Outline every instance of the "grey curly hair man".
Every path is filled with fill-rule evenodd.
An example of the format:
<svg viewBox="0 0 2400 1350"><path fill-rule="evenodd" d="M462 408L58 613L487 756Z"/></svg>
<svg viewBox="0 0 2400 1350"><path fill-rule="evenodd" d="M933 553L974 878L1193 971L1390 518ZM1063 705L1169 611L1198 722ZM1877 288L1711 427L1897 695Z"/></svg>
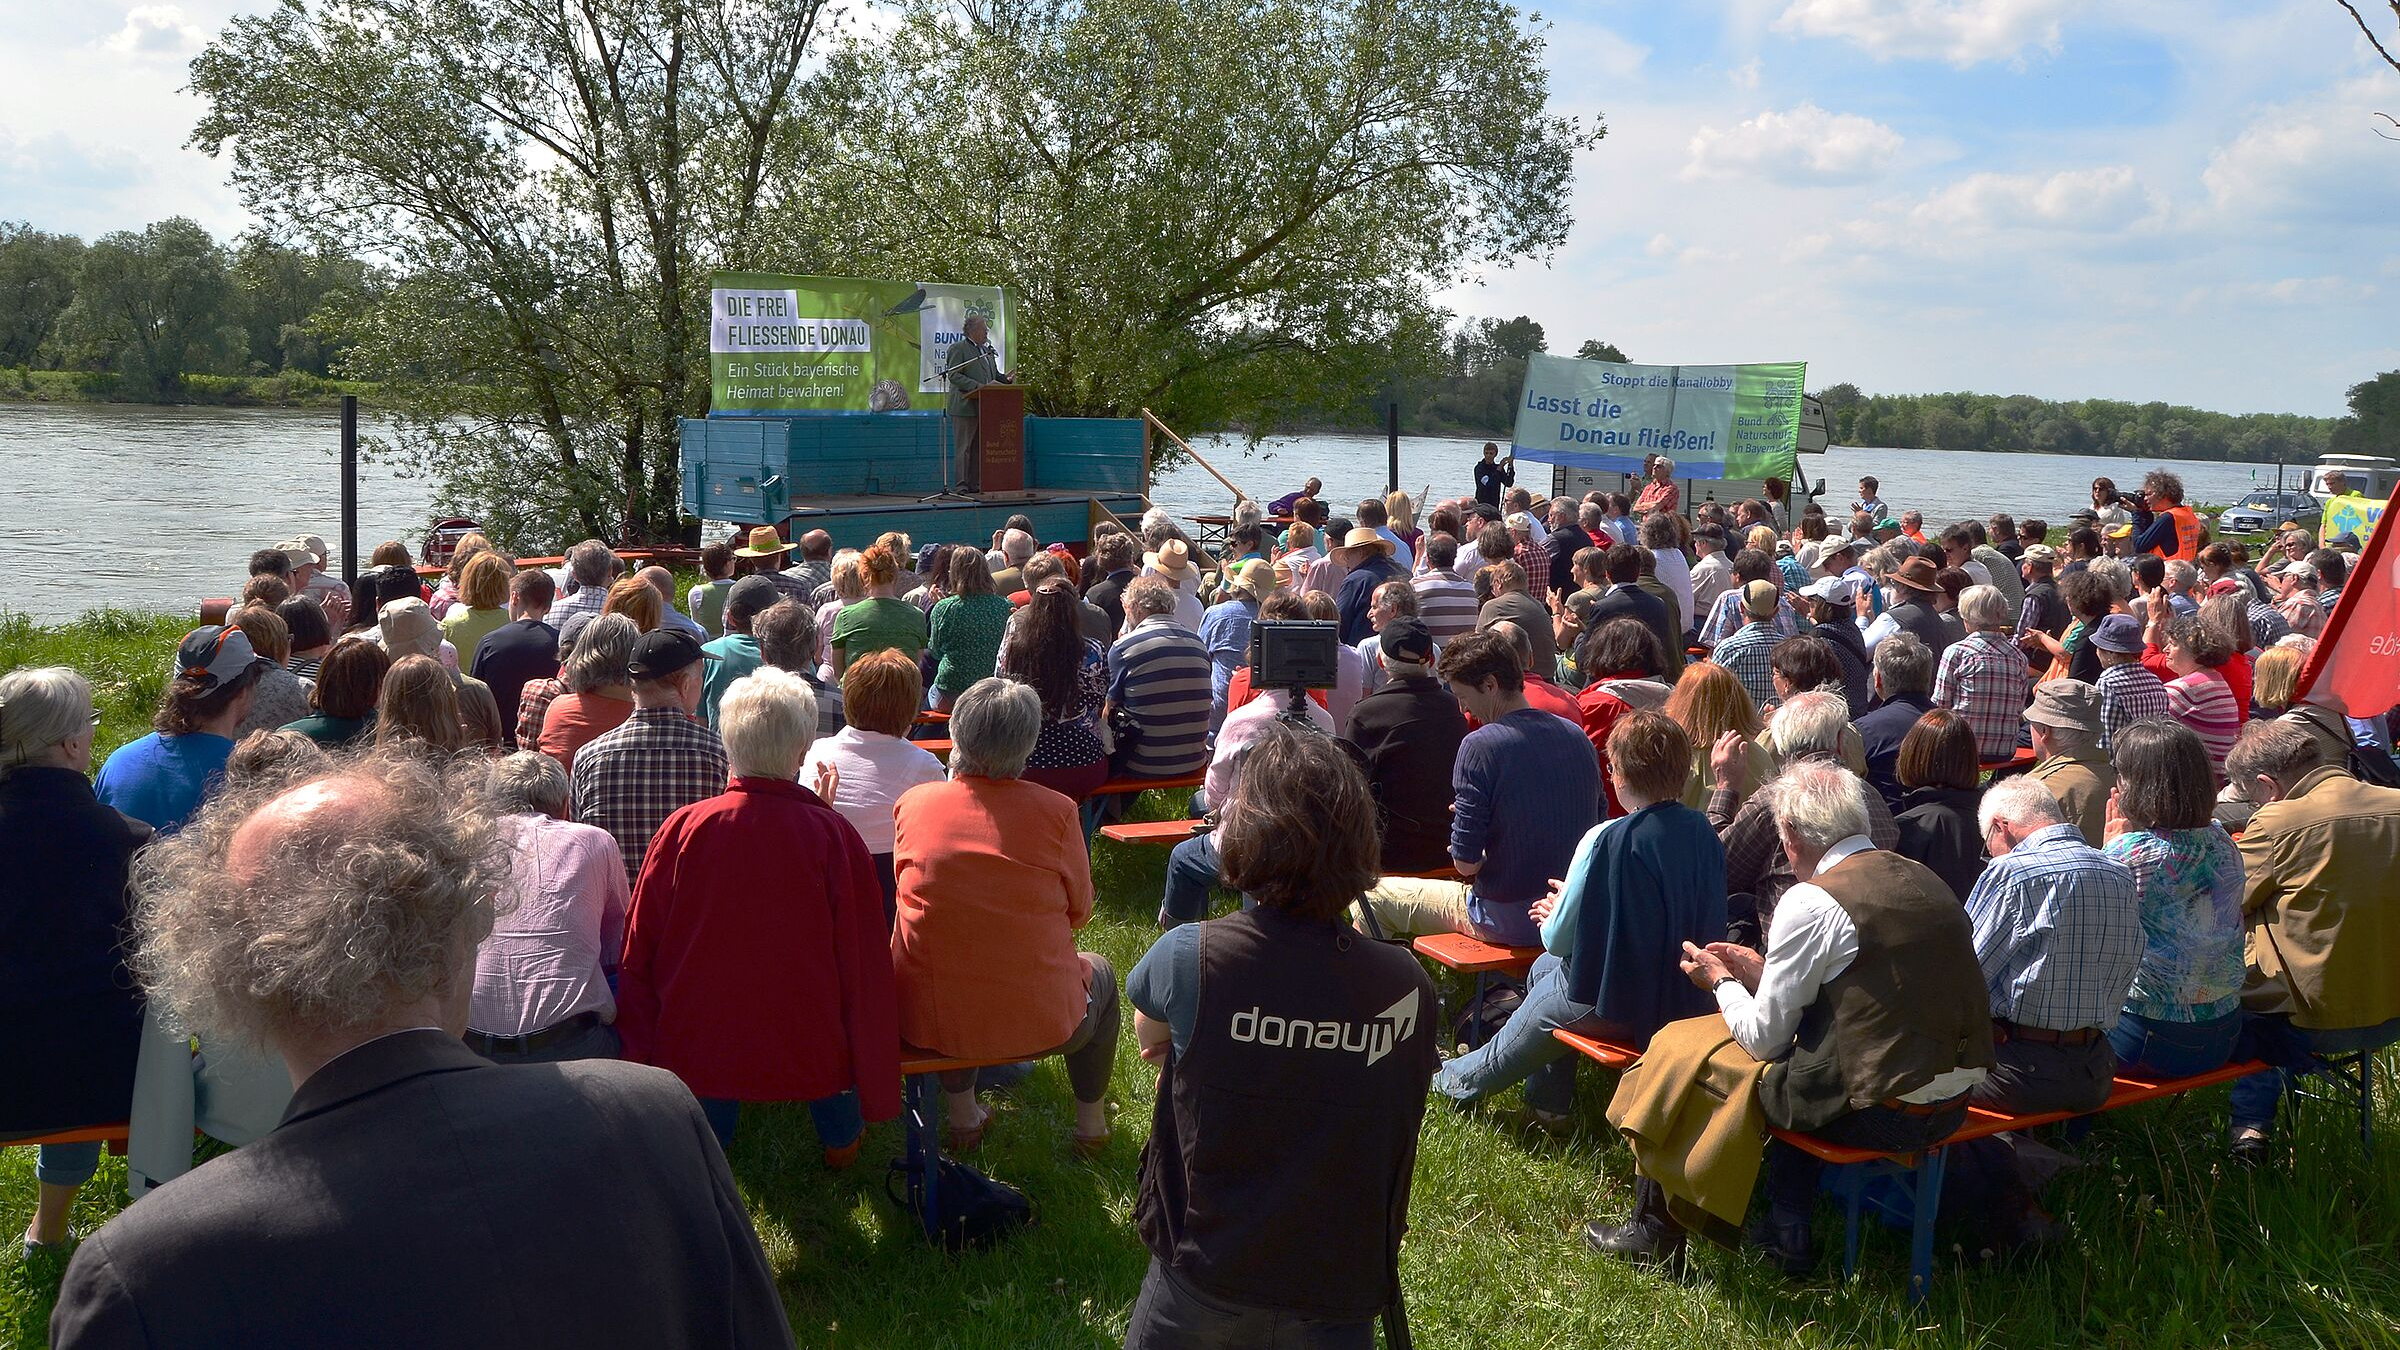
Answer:
<svg viewBox="0 0 2400 1350"><path fill-rule="evenodd" d="M791 1346L791 1333L766 1260L716 1141L691 1094L670 1072L611 1060L502 1067L463 1045L478 943L489 933L506 864L485 765L392 753L315 768L274 755L252 782L229 782L184 831L146 851L136 862L136 970L152 997L194 1027L261 1043L282 1059L296 1087L288 1110L272 1132L165 1185L82 1242L68 1267L50 1329L53 1347L312 1343L341 1326L349 1343L379 1347L482 1344L496 1325L539 1325L556 1344ZM591 1279L593 1271L640 1271L641 1279ZM505 1267L505 1281L473 1277Z"/></svg>

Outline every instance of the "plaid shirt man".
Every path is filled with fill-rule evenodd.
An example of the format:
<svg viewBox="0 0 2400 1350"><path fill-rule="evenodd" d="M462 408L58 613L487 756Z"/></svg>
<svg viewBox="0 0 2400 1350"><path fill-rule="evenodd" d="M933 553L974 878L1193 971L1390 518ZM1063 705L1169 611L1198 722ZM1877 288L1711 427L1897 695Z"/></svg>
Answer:
<svg viewBox="0 0 2400 1350"><path fill-rule="evenodd" d="M843 730L846 724L845 704L839 684L820 679L813 670L793 672L810 686L815 698L818 712L818 738L829 737Z"/></svg>
<svg viewBox="0 0 2400 1350"><path fill-rule="evenodd" d="M1771 664L1773 649L1785 636L1772 620L1753 620L1716 645L1708 659L1726 668L1739 678L1755 704L1762 707L1774 699Z"/></svg>
<svg viewBox="0 0 2400 1350"><path fill-rule="evenodd" d="M629 886L637 879L651 839L668 816L685 805L724 793L728 784L728 760L717 733L678 707L637 707L626 722L594 739L576 754L572 780L576 820L605 829L616 839L624 860Z"/></svg>
<svg viewBox="0 0 2400 1350"><path fill-rule="evenodd" d="M562 647L581 633L582 628L602 613L610 587L605 584L585 587L571 594L559 596L546 620L560 635Z"/></svg>
<svg viewBox="0 0 2400 1350"><path fill-rule="evenodd" d="M2251 625L2254 644L2261 649L2270 647L2292 631L2284 616L2271 605L2252 599L2247 606L2247 613Z"/></svg>
<svg viewBox="0 0 2400 1350"><path fill-rule="evenodd" d="M1538 602L1546 602L1549 588L1550 558L1545 548L1528 537L1516 543L1512 560L1524 570L1527 578L1527 593Z"/></svg>
<svg viewBox="0 0 2400 1350"><path fill-rule="evenodd" d="M517 746L527 749L536 748L549 705L568 692L563 678L555 676L525 684L521 692L515 733Z"/></svg>
<svg viewBox="0 0 2400 1350"><path fill-rule="evenodd" d="M1965 901L1994 1019L2051 1031L2106 1030L2117 1022L2146 942L2131 870L2085 843L2073 824L2055 824L2034 832L1988 866Z"/></svg>
<svg viewBox="0 0 2400 1350"><path fill-rule="evenodd" d="M1747 622L1741 607L1741 586L1737 584L1715 599L1699 635L1698 645L1712 649ZM1779 637L1795 636L1800 630L1798 619L1787 595L1780 598L1777 613L1771 621Z"/></svg>
<svg viewBox="0 0 2400 1350"><path fill-rule="evenodd" d="M1978 629L1943 651L1932 696L1934 702L1961 715L1974 733L1979 758L1987 762L2009 758L2015 753L2024 710L2030 698L2031 676L2025 658L2003 634Z"/></svg>
<svg viewBox="0 0 2400 1350"><path fill-rule="evenodd" d="M2096 686L2101 699L2102 731L2099 743L2103 750L2111 749L2116 737L2126 727L2137 721L2170 717L2169 701L2163 685L2155 674L2136 661L2105 668Z"/></svg>

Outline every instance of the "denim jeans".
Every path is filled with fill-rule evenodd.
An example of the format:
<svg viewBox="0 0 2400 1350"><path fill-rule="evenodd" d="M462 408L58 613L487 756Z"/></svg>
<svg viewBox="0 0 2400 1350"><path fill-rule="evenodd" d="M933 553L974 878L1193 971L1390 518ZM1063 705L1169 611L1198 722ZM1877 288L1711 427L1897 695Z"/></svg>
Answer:
<svg viewBox="0 0 2400 1350"><path fill-rule="evenodd" d="M1219 859L1212 832L1204 832L1176 844L1170 855L1158 919L1162 930L1207 918L1215 891L1221 886Z"/></svg>
<svg viewBox="0 0 2400 1350"><path fill-rule="evenodd" d="M2189 1077L2219 1069L2228 1062L2243 1019L2239 1011L2199 1022L2168 1022L2126 1012L2106 1035L2118 1058L2117 1076L2144 1081L2157 1081Z"/></svg>
<svg viewBox="0 0 2400 1350"><path fill-rule="evenodd" d="M2272 1129L2278 1104L2292 1075L2310 1070L2317 1057L2381 1048L2400 1041L2400 1018L2366 1029L2306 1030L2294 1026L2287 1015L2244 1013L2233 1058L2262 1060L2284 1071L2253 1074L2231 1083L2231 1120L2234 1131Z"/></svg>
<svg viewBox="0 0 2400 1350"><path fill-rule="evenodd" d="M96 1172L102 1149L100 1140L78 1143L41 1145L37 1150L35 1173L37 1182L46 1185L79 1186L89 1181Z"/></svg>
<svg viewBox="0 0 2400 1350"><path fill-rule="evenodd" d="M1433 1090L1457 1102L1472 1102L1492 1095L1521 1080L1527 1106L1549 1114L1565 1114L1572 1106L1577 1054L1550 1034L1557 1028L1574 1026L1590 1018L1593 1006L1576 1002L1569 996L1566 966L1558 957L1546 953L1537 959L1529 974L1526 997L1501 1028L1484 1046L1444 1064L1432 1081Z"/></svg>
<svg viewBox="0 0 2400 1350"><path fill-rule="evenodd" d="M863 1114L855 1090L847 1090L832 1096L809 1101L807 1105L821 1145L828 1148L843 1147L857 1140L864 1130ZM722 1149L729 1150L738 1124L741 1102L735 1099L719 1098L698 1098L699 1104Z"/></svg>

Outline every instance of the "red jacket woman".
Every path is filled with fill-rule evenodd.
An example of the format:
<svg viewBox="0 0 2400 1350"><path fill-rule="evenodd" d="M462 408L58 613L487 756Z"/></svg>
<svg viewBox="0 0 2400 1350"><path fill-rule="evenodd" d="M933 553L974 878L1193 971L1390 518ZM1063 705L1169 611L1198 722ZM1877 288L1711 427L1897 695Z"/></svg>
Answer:
<svg viewBox="0 0 2400 1350"><path fill-rule="evenodd" d="M855 1134L854 1122L893 1119L900 1112L899 1034L890 954L876 870L856 829L811 791L790 780L814 732L814 701L794 677L771 669L736 682L719 708L734 779L726 793L676 810L655 835L634 889L618 992L618 1027L627 1058L674 1071L701 1100L722 1140L730 1137L738 1102L807 1100L820 1130ZM830 1163L843 1166L855 1153L857 1138L823 1137ZM794 707L758 708L770 693L777 705L806 703L804 728ZM834 1102L855 1088L856 1104Z"/></svg>

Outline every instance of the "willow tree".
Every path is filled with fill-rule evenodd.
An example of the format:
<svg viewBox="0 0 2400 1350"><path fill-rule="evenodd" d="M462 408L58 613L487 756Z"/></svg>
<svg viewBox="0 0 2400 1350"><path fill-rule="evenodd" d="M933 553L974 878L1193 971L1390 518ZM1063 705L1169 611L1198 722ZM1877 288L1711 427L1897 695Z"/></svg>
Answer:
<svg viewBox="0 0 2400 1350"><path fill-rule="evenodd" d="M679 498L675 419L707 407L706 283L711 266L790 251L790 222L776 195L797 186L795 139L805 60L826 16L824 0L285 0L271 12L235 19L192 64L192 86L208 105L192 143L229 158L243 202L278 232L385 265L395 284L333 316L347 375L377 381L397 426L391 449L439 477L444 506L472 511L517 546L588 534L650 539L673 529Z"/></svg>
<svg viewBox="0 0 2400 1350"><path fill-rule="evenodd" d="M856 30L828 58L825 96L845 114L825 122L796 209L842 270L1000 284L1011 292L1020 370L1042 412L1113 416L1147 405L1192 428L1272 427L1308 410L1342 406L1412 371L1393 334L1425 325L1429 294L1482 266L1545 256L1565 240L1575 153L1598 142L1603 128L1549 113L1541 29L1500 0L904 0L895 24Z"/></svg>

